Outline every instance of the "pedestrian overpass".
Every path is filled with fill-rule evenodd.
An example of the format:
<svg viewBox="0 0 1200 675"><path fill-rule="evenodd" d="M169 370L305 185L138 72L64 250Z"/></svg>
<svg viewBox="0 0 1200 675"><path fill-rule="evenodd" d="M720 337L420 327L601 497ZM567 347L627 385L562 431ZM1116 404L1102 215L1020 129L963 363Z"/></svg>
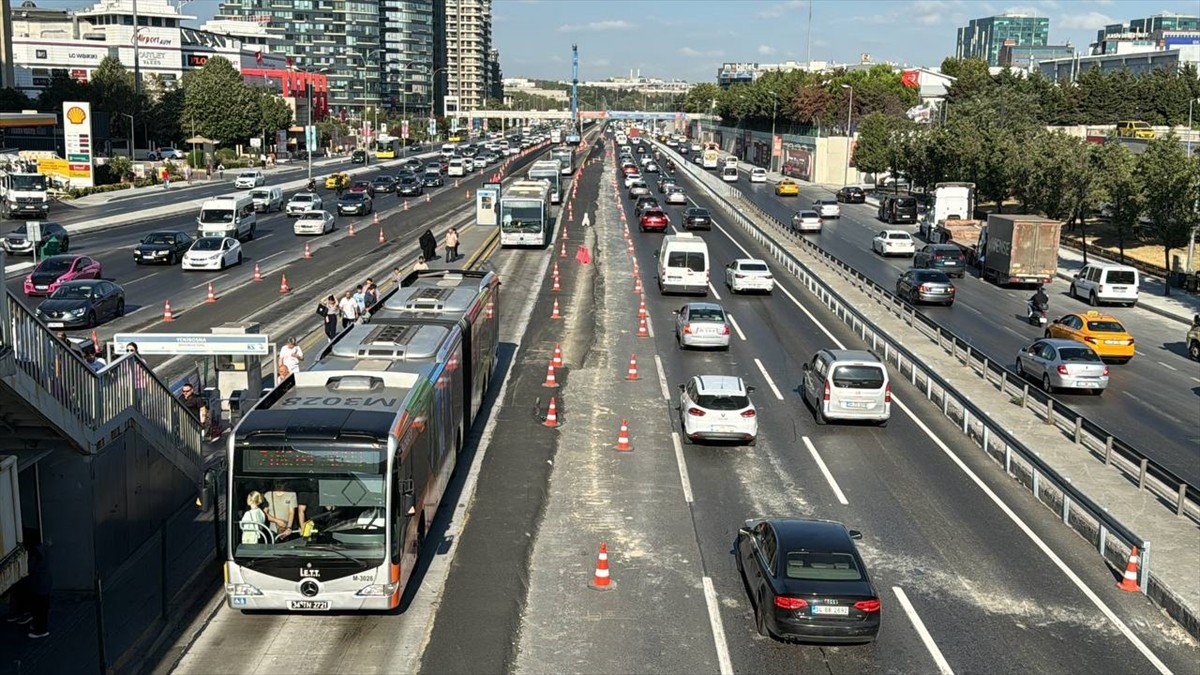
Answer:
<svg viewBox="0 0 1200 675"><path fill-rule="evenodd" d="M713 121L719 118L703 113L631 111L593 110L579 110L578 117L582 120L626 120L671 121L682 123L699 120ZM512 110L464 110L457 116L469 118L513 120L551 120L566 121L572 119L571 111L534 111Z"/></svg>

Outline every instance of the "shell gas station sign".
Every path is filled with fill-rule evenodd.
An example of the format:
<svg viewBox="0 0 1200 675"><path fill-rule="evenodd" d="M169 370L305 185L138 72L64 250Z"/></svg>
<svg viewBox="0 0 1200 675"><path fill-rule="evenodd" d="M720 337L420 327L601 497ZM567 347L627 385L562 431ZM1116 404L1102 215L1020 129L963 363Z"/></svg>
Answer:
<svg viewBox="0 0 1200 675"><path fill-rule="evenodd" d="M93 169L92 124L90 102L71 102L63 102L64 139L67 169L66 174L70 187L92 187L94 183ZM41 162L38 170L43 173L50 173L41 169Z"/></svg>

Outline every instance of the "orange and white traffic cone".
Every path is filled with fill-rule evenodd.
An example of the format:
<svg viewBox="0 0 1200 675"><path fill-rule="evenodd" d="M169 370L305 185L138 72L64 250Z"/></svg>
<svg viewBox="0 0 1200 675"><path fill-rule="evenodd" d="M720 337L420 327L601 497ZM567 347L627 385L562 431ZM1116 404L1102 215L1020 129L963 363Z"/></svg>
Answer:
<svg viewBox="0 0 1200 675"><path fill-rule="evenodd" d="M638 373L636 355L632 354L630 360L626 379L632 381L638 380Z"/></svg>
<svg viewBox="0 0 1200 675"><path fill-rule="evenodd" d="M426 194L426 202L427 204L431 203L431 196L430 194Z"/></svg>
<svg viewBox="0 0 1200 675"><path fill-rule="evenodd" d="M556 370L552 360L548 365L546 377L543 386L549 388L554 388L558 386L556 378Z"/></svg>
<svg viewBox="0 0 1200 675"><path fill-rule="evenodd" d="M403 206L403 210L406 211L409 209L409 201L405 199Z"/></svg>
<svg viewBox="0 0 1200 675"><path fill-rule="evenodd" d="M634 275L635 282L634 291L637 294L641 295L644 291L641 281L640 275L635 272Z"/></svg>
<svg viewBox="0 0 1200 675"><path fill-rule="evenodd" d="M290 293L290 288L287 282L286 276L285 274L281 276L280 294L286 294Z"/></svg>
<svg viewBox="0 0 1200 675"><path fill-rule="evenodd" d="M569 239L569 235L567 226L568 225L564 224L562 238L564 241Z"/></svg>
<svg viewBox="0 0 1200 675"><path fill-rule="evenodd" d="M626 419L622 419L616 449L619 451L631 451L632 449L630 442L627 421Z"/></svg>
<svg viewBox="0 0 1200 675"><path fill-rule="evenodd" d="M378 242L381 246L386 243L383 227L380 227L379 232Z"/></svg>
<svg viewBox="0 0 1200 675"><path fill-rule="evenodd" d="M380 223L379 214L376 212L373 217L373 224L375 225L379 225Z"/></svg>
<svg viewBox="0 0 1200 675"><path fill-rule="evenodd" d="M312 257L310 246L309 242L305 242L304 255L303 254L304 259L311 259Z"/></svg>
<svg viewBox="0 0 1200 675"><path fill-rule="evenodd" d="M547 414L543 425L550 428L558 427L556 400L555 397L551 397Z"/></svg>
<svg viewBox="0 0 1200 675"><path fill-rule="evenodd" d="M593 578L587 585L594 590L612 590L616 585L611 581L609 569L607 547L606 543L601 543L599 549L597 564Z"/></svg>
<svg viewBox="0 0 1200 675"><path fill-rule="evenodd" d="M557 292L561 291L559 275L554 275L553 280L552 291Z"/></svg>
<svg viewBox="0 0 1200 675"><path fill-rule="evenodd" d="M559 276L559 266L557 261L554 261L553 265L552 274L552 275L556 277Z"/></svg>
<svg viewBox="0 0 1200 675"><path fill-rule="evenodd" d="M560 320L562 317L560 313L559 305L557 297L555 298L553 304L552 311L551 320Z"/></svg>
<svg viewBox="0 0 1200 675"><path fill-rule="evenodd" d="M465 192L465 200L470 200L471 198L471 193L470 189L466 189Z"/></svg>
<svg viewBox="0 0 1200 675"><path fill-rule="evenodd" d="M646 317L640 317L639 325L637 333L637 337L642 338L650 337L649 336L647 321Z"/></svg>
<svg viewBox="0 0 1200 675"><path fill-rule="evenodd" d="M164 308L163 321L165 322L169 322L173 321L173 316L169 300L168 298L165 302Z"/></svg>
<svg viewBox="0 0 1200 675"><path fill-rule="evenodd" d="M216 301L213 284L209 281L207 289L207 296L206 303L215 303Z"/></svg>
<svg viewBox="0 0 1200 675"><path fill-rule="evenodd" d="M261 272L261 268L259 263L255 263L254 276L253 280L256 282L260 282L264 280Z"/></svg>
<svg viewBox="0 0 1200 675"><path fill-rule="evenodd" d="M352 237L356 236L354 224L350 222L347 236Z"/></svg>
<svg viewBox="0 0 1200 675"><path fill-rule="evenodd" d="M639 306L639 318L645 318L647 315L647 311L644 298L644 294L640 299Z"/></svg>
<svg viewBox="0 0 1200 675"><path fill-rule="evenodd" d="M552 364L557 368L563 367L563 360L560 345L556 343L554 351L552 360Z"/></svg>
<svg viewBox="0 0 1200 675"><path fill-rule="evenodd" d="M563 240L562 244L559 257L561 258L565 258L567 257L566 246L566 242L564 241Z"/></svg>
<svg viewBox="0 0 1200 675"><path fill-rule="evenodd" d="M1122 579L1116 586L1123 591L1140 592L1141 590L1138 580L1139 567L1140 561L1138 549L1135 545L1132 549Z"/></svg>

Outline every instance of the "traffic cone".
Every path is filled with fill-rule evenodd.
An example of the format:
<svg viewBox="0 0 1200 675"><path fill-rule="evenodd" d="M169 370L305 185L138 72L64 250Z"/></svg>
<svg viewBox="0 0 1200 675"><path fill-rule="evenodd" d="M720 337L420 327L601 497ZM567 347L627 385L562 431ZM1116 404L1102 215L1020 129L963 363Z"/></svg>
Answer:
<svg viewBox="0 0 1200 675"><path fill-rule="evenodd" d="M431 196L430 194L426 194L426 202L427 204L431 203Z"/></svg>
<svg viewBox="0 0 1200 675"><path fill-rule="evenodd" d="M642 316L639 321L639 325L637 333L637 337L642 338L650 337L649 335L646 317Z"/></svg>
<svg viewBox="0 0 1200 675"><path fill-rule="evenodd" d="M207 289L207 296L206 303L215 303L216 301L213 284L209 281Z"/></svg>
<svg viewBox="0 0 1200 675"><path fill-rule="evenodd" d="M454 183L454 187L457 188L459 187L459 181L457 178Z"/></svg>
<svg viewBox="0 0 1200 675"><path fill-rule="evenodd" d="M546 377L543 387L554 388L558 386L556 378L555 367L552 360L548 366Z"/></svg>
<svg viewBox="0 0 1200 675"><path fill-rule="evenodd" d="M569 235L568 228L566 224L564 224L563 229L562 239L565 241L569 239Z"/></svg>
<svg viewBox="0 0 1200 675"><path fill-rule="evenodd" d="M552 273L555 277L559 276L559 266L557 261L554 261Z"/></svg>
<svg viewBox="0 0 1200 675"><path fill-rule="evenodd" d="M558 300L559 299L555 298L553 303L552 314L550 318L552 320L560 320L562 317L560 313Z"/></svg>
<svg viewBox="0 0 1200 675"><path fill-rule="evenodd" d="M628 369L627 376L627 380L633 381L638 379L638 374L636 356L634 353L631 357Z"/></svg>
<svg viewBox="0 0 1200 675"><path fill-rule="evenodd" d="M386 241L383 228L381 226L379 230L379 234L378 243L381 245L386 243Z"/></svg>
<svg viewBox="0 0 1200 675"><path fill-rule="evenodd" d="M1117 588L1125 591L1136 592L1140 592L1141 590L1138 580L1138 568L1140 563L1138 550L1135 545L1132 549L1128 559L1127 566L1123 574L1122 580L1117 584Z"/></svg>
<svg viewBox="0 0 1200 675"><path fill-rule="evenodd" d="M552 291L557 292L561 291L559 276L557 274L553 276L553 282Z"/></svg>
<svg viewBox="0 0 1200 675"><path fill-rule="evenodd" d="M290 293L290 288L287 283L286 274L284 274L281 279L280 292L282 294L286 294Z"/></svg>
<svg viewBox="0 0 1200 675"><path fill-rule="evenodd" d="M465 192L465 200L470 200L471 196L471 192L470 189L466 189Z"/></svg>
<svg viewBox="0 0 1200 675"><path fill-rule="evenodd" d="M644 294L640 299L639 308L639 318L645 318L647 315L647 311L644 298Z"/></svg>
<svg viewBox="0 0 1200 675"><path fill-rule="evenodd" d="M310 246L309 242L305 242L304 255L303 254L304 259L311 259L312 257Z"/></svg>
<svg viewBox="0 0 1200 675"><path fill-rule="evenodd" d="M380 223L379 214L376 212L373 217L373 224L375 225L379 225Z"/></svg>
<svg viewBox="0 0 1200 675"><path fill-rule="evenodd" d="M406 200L404 201L403 210L406 211L409 209L409 202L410 201Z"/></svg>
<svg viewBox="0 0 1200 675"><path fill-rule="evenodd" d="M597 564L592 581L587 585L594 590L611 590L615 586L610 578L608 562L608 556L606 543L601 543L599 549Z"/></svg>
<svg viewBox="0 0 1200 675"><path fill-rule="evenodd" d="M557 427L558 423L557 418L557 414L556 401L555 397L551 397L547 414L544 422L544 426L551 428Z"/></svg>
<svg viewBox="0 0 1200 675"><path fill-rule="evenodd" d="M350 223L348 231L348 237L354 237L355 235L355 228L353 223Z"/></svg>
<svg viewBox="0 0 1200 675"><path fill-rule="evenodd" d="M626 419L622 419L616 449L619 451L631 451L632 449L630 442L627 421Z"/></svg>
<svg viewBox="0 0 1200 675"><path fill-rule="evenodd" d="M638 294L643 294L643 288L641 283L640 276L635 271L634 275L635 283L634 292Z"/></svg>
<svg viewBox="0 0 1200 675"><path fill-rule="evenodd" d="M554 351L552 360L552 364L557 368L563 367L563 360L560 345L556 343Z"/></svg>
<svg viewBox="0 0 1200 675"><path fill-rule="evenodd" d="M261 282L263 279L261 272L260 264L256 262L254 273L254 282Z"/></svg>
<svg viewBox="0 0 1200 675"><path fill-rule="evenodd" d="M163 322L169 322L173 321L173 317L169 299L165 301L164 309Z"/></svg>
<svg viewBox="0 0 1200 675"><path fill-rule="evenodd" d="M565 258L567 257L566 246L566 242L564 241L563 240L559 257L561 258Z"/></svg>

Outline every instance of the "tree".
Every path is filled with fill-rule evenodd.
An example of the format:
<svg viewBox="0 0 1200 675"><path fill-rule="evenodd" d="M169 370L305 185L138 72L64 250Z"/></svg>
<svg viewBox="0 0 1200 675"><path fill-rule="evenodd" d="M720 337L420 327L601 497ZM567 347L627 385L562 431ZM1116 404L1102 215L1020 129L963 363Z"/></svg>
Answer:
<svg viewBox="0 0 1200 675"><path fill-rule="evenodd" d="M213 56L202 69L187 73L182 80L184 95L184 126L198 134L230 146L254 136L258 136L263 130L259 98L256 93L245 84L242 76L226 58Z"/></svg>
<svg viewBox="0 0 1200 675"><path fill-rule="evenodd" d="M1142 189L1137 171L1137 158L1125 145L1118 143L1107 143L1099 147L1096 157L1099 168L1101 187L1101 200L1106 201L1110 222L1116 230L1120 257L1120 262L1124 262L1126 240L1133 231L1144 208Z"/></svg>
<svg viewBox="0 0 1200 675"><path fill-rule="evenodd" d="M262 128L269 132L280 129L290 128L293 116L292 110L282 98L265 91L259 91L259 108ZM381 128L387 129L385 122L381 121Z"/></svg>
<svg viewBox="0 0 1200 675"><path fill-rule="evenodd" d="M61 112L63 103L67 101L88 101L88 90L86 85L69 76L65 70L60 69L52 71L49 83L41 92L37 100L37 108L44 112Z"/></svg>
<svg viewBox="0 0 1200 675"><path fill-rule="evenodd" d="M683 111L693 113L709 113L711 108L712 102L720 98L721 92L720 88L716 85L712 83L704 82L691 87L684 98L683 105Z"/></svg>
<svg viewBox="0 0 1200 675"><path fill-rule="evenodd" d="M116 156L109 159L108 164L111 172L118 177L119 181L131 181L133 177L133 161L128 157L120 156Z"/></svg>
<svg viewBox="0 0 1200 675"><path fill-rule="evenodd" d="M858 136L853 155L854 164L859 171L872 174L884 173L889 169L897 168L890 163L893 143L893 132L897 125L883 113L874 112L861 119L858 125Z"/></svg>
<svg viewBox="0 0 1200 675"><path fill-rule="evenodd" d="M1200 200L1200 162L1195 158L1189 158L1178 138L1172 133L1164 137L1152 139L1138 161L1136 172L1143 190L1145 211L1153 237L1163 248L1165 269L1171 270L1170 251L1187 246L1194 229L1200 222L1196 207ZM1164 283L1164 295L1170 295L1170 283Z"/></svg>
<svg viewBox="0 0 1200 675"><path fill-rule="evenodd" d="M947 100L952 103L972 98L986 93L993 88L994 83L989 73L987 61L972 58L962 59L947 58L942 62L941 72L956 79L947 90Z"/></svg>
<svg viewBox="0 0 1200 675"><path fill-rule="evenodd" d="M115 56L105 56L92 74L87 88L93 109L109 113L109 138L128 138L131 132L130 121L124 114L135 114L143 108L140 101L136 100L133 76Z"/></svg>
<svg viewBox="0 0 1200 675"><path fill-rule="evenodd" d="M33 107L33 103L29 97L20 91L10 87L0 89L0 112L19 112Z"/></svg>

